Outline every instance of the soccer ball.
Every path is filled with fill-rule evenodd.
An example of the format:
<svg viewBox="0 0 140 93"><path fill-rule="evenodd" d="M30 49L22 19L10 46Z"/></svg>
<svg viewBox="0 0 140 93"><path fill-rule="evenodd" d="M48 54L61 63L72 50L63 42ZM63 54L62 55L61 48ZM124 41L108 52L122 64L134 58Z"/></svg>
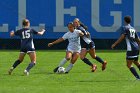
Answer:
<svg viewBox="0 0 140 93"><path fill-rule="evenodd" d="M65 68L63 67L59 67L57 71L58 74L62 74L65 73Z"/></svg>

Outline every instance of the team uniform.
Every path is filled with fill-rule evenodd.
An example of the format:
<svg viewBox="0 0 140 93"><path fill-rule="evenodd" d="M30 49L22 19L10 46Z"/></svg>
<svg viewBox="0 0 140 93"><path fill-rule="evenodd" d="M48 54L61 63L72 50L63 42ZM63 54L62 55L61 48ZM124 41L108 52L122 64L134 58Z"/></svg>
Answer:
<svg viewBox="0 0 140 93"><path fill-rule="evenodd" d="M28 53L35 52L35 50L33 40L33 34L38 34L38 32L32 29L28 28L23 28L14 32L14 35L19 36L21 40L21 44L20 53L25 56L26 55L21 53ZM10 76L12 72L23 60L22 58L21 60L19 59L17 60L16 60L8 72L9 74ZM24 71L25 76L26 75L29 75L29 72L32 67L34 67L36 62L31 60L33 62L30 62L30 63Z"/></svg>
<svg viewBox="0 0 140 93"><path fill-rule="evenodd" d="M97 56L96 57L95 52L92 50L95 50L95 44L92 40L90 34L88 37L87 35L88 31L86 29L85 30L83 26L80 26L76 27L76 29L81 30L84 34L84 35L81 39L81 43L83 41L82 47L84 51L86 51L87 54L88 51L91 51L88 53L92 53L92 54L92 55L91 55L91 54L90 54L93 59L94 59L102 64L102 70L105 70L107 62L102 60L99 56ZM87 57L86 59L86 54L82 54L83 53L84 53L86 52L82 52L81 51L81 55L85 55L84 56L81 60L88 65L92 67L92 72L94 72L97 68L97 66L93 64L92 65L92 61L91 63ZM93 56L92 56L93 55L95 55L93 58Z"/></svg>
<svg viewBox="0 0 140 93"><path fill-rule="evenodd" d="M33 29L25 28L21 28L23 29L18 30L14 33L15 35L20 37L21 39L21 47L20 52L23 53L28 53L36 51L35 50L34 44L33 41L33 34L38 34L38 32Z"/></svg>
<svg viewBox="0 0 140 93"><path fill-rule="evenodd" d="M68 39L69 43L67 47L66 51L70 51L72 54L77 53L79 54L81 51L80 37L80 35L78 35L82 32L79 30L74 29L73 33L72 31L71 33L70 31L64 34L62 38L65 40ZM65 57L63 60L62 58L62 60L58 66L58 67L57 66L54 70L54 72L57 72L58 68L61 67L68 61ZM68 73L72 68L74 64L75 63L70 63L66 69L65 73Z"/></svg>
<svg viewBox="0 0 140 93"><path fill-rule="evenodd" d="M136 39L140 38L139 37L135 29L129 24L123 27L123 30L122 35L123 33L126 37L125 38L127 46L127 48L126 59L131 60L139 61L138 60L139 50L139 46L137 42L136 43Z"/></svg>
<svg viewBox="0 0 140 93"><path fill-rule="evenodd" d="M71 51L72 53L76 52L80 53L81 49L80 38L79 33L82 31L78 30L75 29L74 32L68 32L64 34L62 38L65 40L68 39L69 43L67 47L67 51Z"/></svg>
<svg viewBox="0 0 140 93"><path fill-rule="evenodd" d="M95 48L95 43L91 40L91 36L87 36L86 33L87 35L87 31L81 26L80 26L75 29L81 30L84 34L84 36L83 36L81 41L84 41L83 45L82 43L82 48L86 48L88 50L92 49L90 48Z"/></svg>

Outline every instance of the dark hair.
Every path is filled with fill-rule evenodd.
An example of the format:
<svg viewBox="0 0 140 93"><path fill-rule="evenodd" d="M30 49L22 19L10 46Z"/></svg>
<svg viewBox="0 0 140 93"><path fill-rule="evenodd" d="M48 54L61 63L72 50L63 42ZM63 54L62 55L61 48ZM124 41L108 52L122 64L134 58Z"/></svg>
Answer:
<svg viewBox="0 0 140 93"><path fill-rule="evenodd" d="M73 22L70 22L66 25L68 26L69 25L73 25L74 26Z"/></svg>
<svg viewBox="0 0 140 93"><path fill-rule="evenodd" d="M80 26L81 26L86 30L88 30L88 27L85 25L80 21L79 20Z"/></svg>
<svg viewBox="0 0 140 93"><path fill-rule="evenodd" d="M29 22L29 20L27 19L23 19L22 24L23 26L27 26Z"/></svg>
<svg viewBox="0 0 140 93"><path fill-rule="evenodd" d="M131 22L131 16L125 16L124 19L124 21L128 24L132 23Z"/></svg>

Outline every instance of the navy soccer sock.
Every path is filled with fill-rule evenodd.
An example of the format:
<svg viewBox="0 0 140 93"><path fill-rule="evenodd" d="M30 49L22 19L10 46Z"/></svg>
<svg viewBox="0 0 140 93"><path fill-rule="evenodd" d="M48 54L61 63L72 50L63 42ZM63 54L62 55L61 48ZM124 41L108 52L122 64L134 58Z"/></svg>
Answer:
<svg viewBox="0 0 140 93"><path fill-rule="evenodd" d="M12 67L15 68L22 62L20 60L16 60Z"/></svg>
<svg viewBox="0 0 140 93"><path fill-rule="evenodd" d="M94 65L88 60L90 59L84 58L82 61L88 65L90 66Z"/></svg>
<svg viewBox="0 0 140 93"><path fill-rule="evenodd" d="M131 67L130 70L132 73L136 78L140 78L140 77L134 67Z"/></svg>
<svg viewBox="0 0 140 93"><path fill-rule="evenodd" d="M95 59L99 62L103 64L105 62L99 57L97 55Z"/></svg>
<svg viewBox="0 0 140 93"><path fill-rule="evenodd" d="M30 69L34 67L35 65L35 63L33 62L31 62L26 69L29 73Z"/></svg>

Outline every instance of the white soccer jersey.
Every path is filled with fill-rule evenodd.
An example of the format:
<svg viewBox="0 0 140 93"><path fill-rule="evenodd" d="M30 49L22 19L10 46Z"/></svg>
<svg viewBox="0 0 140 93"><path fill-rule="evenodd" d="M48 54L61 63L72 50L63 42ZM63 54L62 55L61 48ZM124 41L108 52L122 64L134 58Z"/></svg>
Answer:
<svg viewBox="0 0 140 93"><path fill-rule="evenodd" d="M67 49L68 51L75 52L80 52L81 48L80 39L80 35L78 34L82 31L78 30L75 29L74 32L68 32L64 34L62 38L65 40L68 39L69 43Z"/></svg>

